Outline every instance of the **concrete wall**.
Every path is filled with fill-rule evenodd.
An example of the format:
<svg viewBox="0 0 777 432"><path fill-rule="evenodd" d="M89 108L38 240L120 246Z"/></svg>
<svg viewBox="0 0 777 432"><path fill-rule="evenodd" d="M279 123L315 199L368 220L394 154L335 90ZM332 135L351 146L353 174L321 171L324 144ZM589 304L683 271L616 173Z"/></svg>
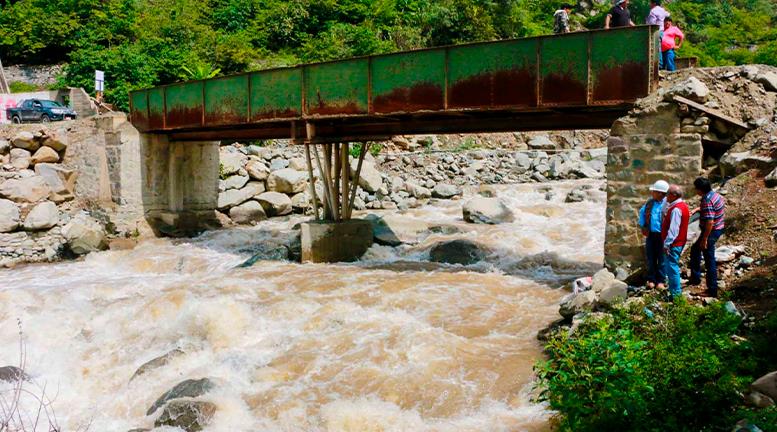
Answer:
<svg viewBox="0 0 777 432"><path fill-rule="evenodd" d="M219 141L197 142L181 142L169 141L165 135L141 134L140 139L141 154L142 198L146 219L158 234L178 236L194 234L216 224L215 213L218 196L219 164Z"/></svg>
<svg viewBox="0 0 777 432"><path fill-rule="evenodd" d="M681 119L676 106L667 104L658 110L638 113L618 120L613 126L608 142L607 187L608 194L606 218L605 263L610 268L623 267L635 270L644 263L643 238L638 223L638 211L649 197L649 186L661 179L684 186L687 196L695 178L702 173L702 136L697 133L682 133Z"/></svg>

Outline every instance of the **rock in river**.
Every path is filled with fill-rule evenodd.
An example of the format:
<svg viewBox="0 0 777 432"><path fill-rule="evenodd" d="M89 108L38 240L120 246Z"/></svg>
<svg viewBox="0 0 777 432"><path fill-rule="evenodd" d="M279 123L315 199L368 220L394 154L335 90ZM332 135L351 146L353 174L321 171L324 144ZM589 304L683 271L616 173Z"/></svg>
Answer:
<svg viewBox="0 0 777 432"><path fill-rule="evenodd" d="M486 254L480 245L471 241L459 239L441 243L434 246L430 252L430 260L434 262L453 264L470 265L483 260Z"/></svg>
<svg viewBox="0 0 777 432"><path fill-rule="evenodd" d="M514 216L512 212L502 201L497 198L475 197L464 204L463 209L463 217L465 221L474 223L491 224L496 224L514 221Z"/></svg>

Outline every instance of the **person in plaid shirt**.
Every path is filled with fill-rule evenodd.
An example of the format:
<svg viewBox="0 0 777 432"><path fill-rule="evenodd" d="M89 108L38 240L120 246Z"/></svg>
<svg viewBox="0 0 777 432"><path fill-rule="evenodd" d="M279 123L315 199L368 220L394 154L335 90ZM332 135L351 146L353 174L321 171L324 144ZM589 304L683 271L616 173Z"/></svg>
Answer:
<svg viewBox="0 0 777 432"><path fill-rule="evenodd" d="M690 263L691 277L689 284L696 285L701 284L701 261L703 256L706 268L706 276L707 294L712 297L717 297L718 291L718 283L717 266L715 255L716 243L723 233L725 226L725 200L720 194L712 190L711 182L706 178L700 177L693 182L696 192L701 198L700 207L694 213L698 211L701 215L699 220L701 233L699 238L691 248L691 259Z"/></svg>

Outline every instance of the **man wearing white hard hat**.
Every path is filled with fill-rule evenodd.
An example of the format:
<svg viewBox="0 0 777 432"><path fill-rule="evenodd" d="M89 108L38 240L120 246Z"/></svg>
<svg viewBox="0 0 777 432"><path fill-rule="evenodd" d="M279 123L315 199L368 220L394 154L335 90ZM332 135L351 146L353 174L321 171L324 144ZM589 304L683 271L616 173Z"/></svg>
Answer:
<svg viewBox="0 0 777 432"><path fill-rule="evenodd" d="M663 217L662 209L666 202L666 194L669 189L669 184L665 181L659 180L650 187L651 197L640 209L639 214L639 224L645 237L645 253L647 265L647 287L652 289L658 285L661 289L665 281L663 257L662 227Z"/></svg>

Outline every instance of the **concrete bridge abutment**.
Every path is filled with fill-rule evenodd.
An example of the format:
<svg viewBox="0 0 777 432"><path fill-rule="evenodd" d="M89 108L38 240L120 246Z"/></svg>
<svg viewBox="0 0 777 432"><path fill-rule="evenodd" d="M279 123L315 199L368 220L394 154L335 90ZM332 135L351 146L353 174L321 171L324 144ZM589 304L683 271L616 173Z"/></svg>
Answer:
<svg viewBox="0 0 777 432"><path fill-rule="evenodd" d="M142 196L145 217L150 226L159 234L173 236L187 236L196 234L206 229L217 225L215 213L218 197L219 163L219 141L172 141L164 134L140 134L141 154Z"/></svg>

